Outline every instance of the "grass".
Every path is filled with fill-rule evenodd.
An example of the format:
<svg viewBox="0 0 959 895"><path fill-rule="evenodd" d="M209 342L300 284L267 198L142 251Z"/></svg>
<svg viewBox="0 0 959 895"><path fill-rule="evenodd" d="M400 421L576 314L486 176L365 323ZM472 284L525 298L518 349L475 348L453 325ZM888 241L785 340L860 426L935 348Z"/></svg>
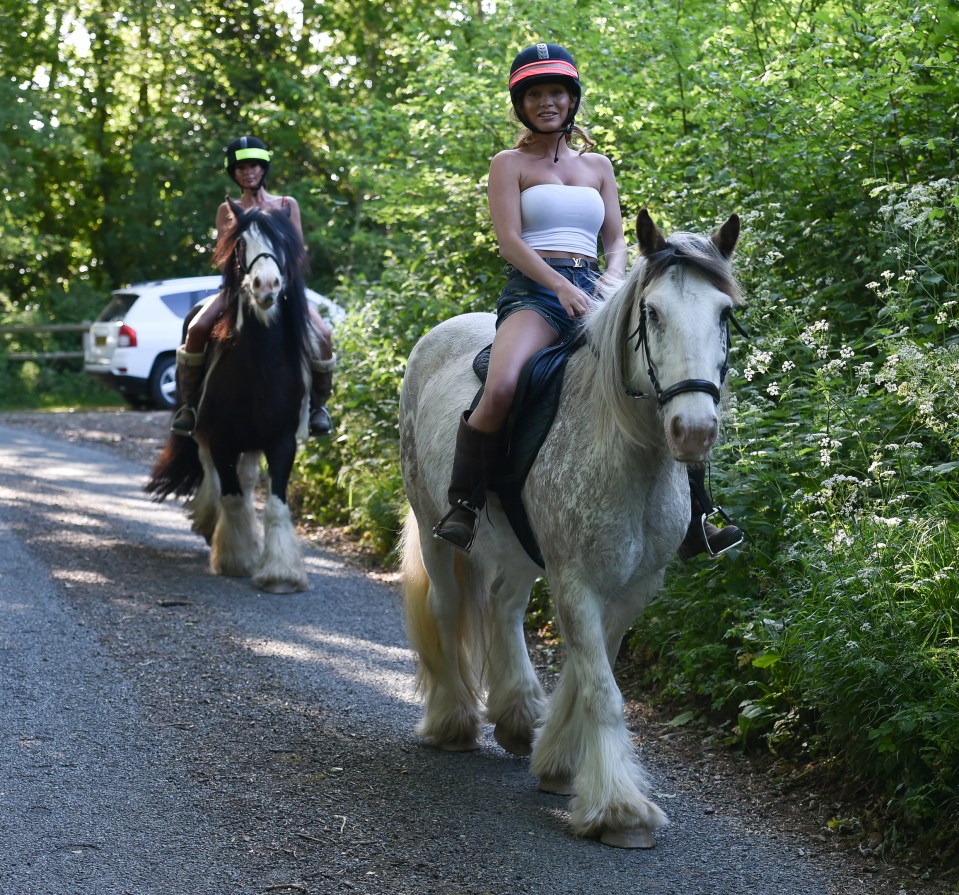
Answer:
<svg viewBox="0 0 959 895"><path fill-rule="evenodd" d="M82 372L67 366L29 362L12 362L0 358L0 410L57 410L73 408L95 409L125 407L126 403L116 391Z"/></svg>

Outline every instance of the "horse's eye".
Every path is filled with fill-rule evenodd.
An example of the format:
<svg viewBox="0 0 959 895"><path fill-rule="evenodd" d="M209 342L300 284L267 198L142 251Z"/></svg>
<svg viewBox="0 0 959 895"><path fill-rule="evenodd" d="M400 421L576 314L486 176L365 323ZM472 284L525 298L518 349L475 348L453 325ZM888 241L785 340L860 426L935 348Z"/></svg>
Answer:
<svg viewBox="0 0 959 895"><path fill-rule="evenodd" d="M647 306L647 312L648 322L651 324L659 325L660 321L660 317L659 314L655 308L651 306Z"/></svg>

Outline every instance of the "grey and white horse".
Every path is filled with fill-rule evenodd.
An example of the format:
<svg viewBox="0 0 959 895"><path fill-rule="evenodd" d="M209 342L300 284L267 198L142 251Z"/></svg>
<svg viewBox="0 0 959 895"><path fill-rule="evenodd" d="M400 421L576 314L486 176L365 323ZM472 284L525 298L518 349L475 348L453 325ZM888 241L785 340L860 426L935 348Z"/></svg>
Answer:
<svg viewBox="0 0 959 895"><path fill-rule="evenodd" d="M543 558L566 656L556 689L548 701L531 665L524 638L524 615L534 581L544 573L523 550L493 493L469 556L430 535L444 511L459 412L470 404L479 385L470 366L477 352L493 340L494 315L471 313L444 321L419 341L410 356L400 399L401 462L410 509L403 533L403 574L409 640L418 657L418 683L426 712L416 731L440 749L463 751L477 748L484 712L498 743L513 754L531 754L531 771L545 791L572 796L570 811L574 833L623 848L653 847L653 831L668 821L649 797L649 786L624 722L622 697L612 669L625 632L661 586L666 567L682 541L691 516L686 464L704 462L718 436L720 392L728 363L729 322L741 296L729 263L739 236L739 218L734 215L710 237L678 232L665 240L644 208L636 221L641 256L614 294L594 307L584 322L588 344L569 359L556 419L521 493Z"/></svg>

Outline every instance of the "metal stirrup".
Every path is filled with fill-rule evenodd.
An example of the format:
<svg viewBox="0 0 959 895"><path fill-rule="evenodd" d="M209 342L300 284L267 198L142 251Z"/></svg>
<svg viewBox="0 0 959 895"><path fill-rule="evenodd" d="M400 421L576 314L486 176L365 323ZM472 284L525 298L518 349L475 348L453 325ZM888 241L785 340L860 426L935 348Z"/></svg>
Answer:
<svg viewBox="0 0 959 895"><path fill-rule="evenodd" d="M478 529L480 509L467 500L461 499L451 506L450 510L444 515L432 530L434 538L445 541L451 545L466 552L471 550ZM448 539L440 530L455 512L461 509L472 514L473 520L472 530L467 545L461 546Z"/></svg>
<svg viewBox="0 0 959 895"><path fill-rule="evenodd" d="M721 506L714 506L710 512L701 514L700 525L702 530L703 540L706 546L708 554L712 557L719 556L743 543L744 539L744 534L733 521ZM732 526L737 528L740 533L738 539L717 551L713 550L706 531L706 523L711 519L717 516L722 519L725 524L723 528L717 528L718 532L726 531L726 526Z"/></svg>

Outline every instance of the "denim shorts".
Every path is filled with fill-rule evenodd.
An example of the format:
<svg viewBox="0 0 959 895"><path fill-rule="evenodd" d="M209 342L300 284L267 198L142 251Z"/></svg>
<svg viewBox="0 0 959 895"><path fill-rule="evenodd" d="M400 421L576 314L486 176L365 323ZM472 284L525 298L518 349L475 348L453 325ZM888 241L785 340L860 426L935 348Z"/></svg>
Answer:
<svg viewBox="0 0 959 895"><path fill-rule="evenodd" d="M555 329L562 339L568 336L579 327L579 320L570 318L553 291L546 288L511 265L507 265L506 269L508 278L497 303L497 327L512 314L518 311L529 310L535 311ZM554 267L555 270L587 294L592 295L599 276L596 264L589 267Z"/></svg>

